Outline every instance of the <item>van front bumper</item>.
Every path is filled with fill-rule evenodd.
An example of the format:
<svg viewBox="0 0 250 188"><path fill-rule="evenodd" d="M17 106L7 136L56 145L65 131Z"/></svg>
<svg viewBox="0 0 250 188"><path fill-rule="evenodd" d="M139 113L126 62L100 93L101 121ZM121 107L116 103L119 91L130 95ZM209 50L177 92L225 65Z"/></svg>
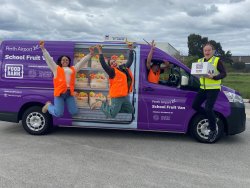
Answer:
<svg viewBox="0 0 250 188"><path fill-rule="evenodd" d="M226 118L227 124L228 125L227 128L226 132L228 135L232 135L240 133L244 131L245 131L246 125L246 120L245 105L242 103L230 103L231 109L231 114Z"/></svg>

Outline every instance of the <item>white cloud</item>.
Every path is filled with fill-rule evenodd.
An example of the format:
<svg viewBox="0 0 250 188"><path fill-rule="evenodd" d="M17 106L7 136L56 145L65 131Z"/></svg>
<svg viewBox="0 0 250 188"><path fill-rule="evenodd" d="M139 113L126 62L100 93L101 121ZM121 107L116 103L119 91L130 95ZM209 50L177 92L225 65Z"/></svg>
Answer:
<svg viewBox="0 0 250 188"><path fill-rule="evenodd" d="M176 48L185 54L188 52L187 43L187 38L189 34L195 33L221 43L224 50L230 50L235 55L250 55L249 49L250 41L250 22L248 21L249 15L250 0L206 0L202 1L194 0L185 1L181 0L164 0L144 1L140 0L136 1L126 0L74 0L70 1L66 0L7 0L0 0L0 6L1 10L0 19L0 35L2 39L27 39L64 40L103 40L104 34L112 34L125 35L136 40L142 40L143 37L149 40L155 39L156 41L167 42L171 43Z"/></svg>

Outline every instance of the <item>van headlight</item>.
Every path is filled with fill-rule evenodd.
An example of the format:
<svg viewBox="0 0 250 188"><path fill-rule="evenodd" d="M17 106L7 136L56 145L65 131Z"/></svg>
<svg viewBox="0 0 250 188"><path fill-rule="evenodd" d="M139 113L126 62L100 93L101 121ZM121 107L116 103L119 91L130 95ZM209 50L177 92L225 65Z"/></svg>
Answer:
<svg viewBox="0 0 250 188"><path fill-rule="evenodd" d="M228 91L224 91L225 96L226 96L229 101L229 102L233 102L244 103L243 100L243 98L239 95Z"/></svg>

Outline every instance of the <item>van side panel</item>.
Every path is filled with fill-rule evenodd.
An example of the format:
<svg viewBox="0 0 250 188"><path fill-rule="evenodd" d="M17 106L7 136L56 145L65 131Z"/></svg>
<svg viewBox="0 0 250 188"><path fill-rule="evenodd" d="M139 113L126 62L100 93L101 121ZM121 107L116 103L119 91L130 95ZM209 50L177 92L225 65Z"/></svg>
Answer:
<svg viewBox="0 0 250 188"><path fill-rule="evenodd" d="M42 54L42 52L39 46L39 41L3 41L1 45L2 56L1 58L0 93L0 113L9 114L7 113L16 114L21 113L25 110L24 106L29 106L29 104L34 104L42 106L47 100L53 101L53 74L47 65ZM58 41L56 42L45 42L45 46L47 50L56 62L58 58L62 55L68 55L72 60L73 65L73 42L66 42ZM66 121L70 117L68 113L65 113L65 117ZM54 118L54 123L60 120Z"/></svg>

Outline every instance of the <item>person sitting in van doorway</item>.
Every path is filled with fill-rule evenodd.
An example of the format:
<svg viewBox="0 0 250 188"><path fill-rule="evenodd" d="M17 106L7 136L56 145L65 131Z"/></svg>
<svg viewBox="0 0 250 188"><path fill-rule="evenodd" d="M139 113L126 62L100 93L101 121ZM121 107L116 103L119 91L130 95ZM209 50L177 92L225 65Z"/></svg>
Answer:
<svg viewBox="0 0 250 188"><path fill-rule="evenodd" d="M165 72L169 67L170 66L168 61L164 61L165 66L163 67L161 67L161 63L159 62L153 62L152 66L151 64L152 58L155 47L156 43L155 45L154 39L151 43L151 48L149 53L147 59L146 65L149 72L148 75L148 80L149 82L158 84L160 79L160 74Z"/></svg>
<svg viewBox="0 0 250 188"><path fill-rule="evenodd" d="M118 113L133 113L134 109L133 106L130 101L128 95L132 92L134 79L132 73L129 69L133 62L134 58L133 45L128 43L128 47L130 51L128 60L126 64L120 65L117 64L116 59L111 57L111 59L108 64L105 62L101 46L97 44L97 48L99 53L99 58L101 65L109 77L109 95L111 99L111 104L110 106L107 102L99 101L98 101L91 106L91 109L94 109L97 103L101 104L102 102L101 109L107 118L115 118Z"/></svg>
<svg viewBox="0 0 250 188"><path fill-rule="evenodd" d="M213 108L221 88L221 80L226 77L226 72L222 62L219 57L214 56L214 50L215 52L213 45L210 43L208 43L204 45L203 50L204 57L198 60L198 62L207 62L212 63L210 64L214 66L215 71L215 75L210 74L209 76L205 77L200 77L200 88L193 102L192 107L195 110L200 113L205 114L208 119L209 126L210 130L208 137L208 140L211 142L215 141L217 135L216 124L216 117ZM201 107L202 104L206 99L205 108Z"/></svg>
<svg viewBox="0 0 250 188"><path fill-rule="evenodd" d="M63 55L58 58L57 63L55 63L53 59L45 48L44 43L44 41L40 41L40 47L42 51L45 58L46 63L53 73L54 77L53 84L54 82L54 105L49 101L43 106L42 111L44 113L49 112L50 114L54 116L59 117L63 116L64 110L64 103L66 102L68 110L71 115L74 115L78 113L78 109L75 101L74 94L74 87L76 74L90 59L93 55L94 54L94 50L93 48L89 48L90 53L81 59L76 65L72 66L71 65L71 60L69 56Z"/></svg>

